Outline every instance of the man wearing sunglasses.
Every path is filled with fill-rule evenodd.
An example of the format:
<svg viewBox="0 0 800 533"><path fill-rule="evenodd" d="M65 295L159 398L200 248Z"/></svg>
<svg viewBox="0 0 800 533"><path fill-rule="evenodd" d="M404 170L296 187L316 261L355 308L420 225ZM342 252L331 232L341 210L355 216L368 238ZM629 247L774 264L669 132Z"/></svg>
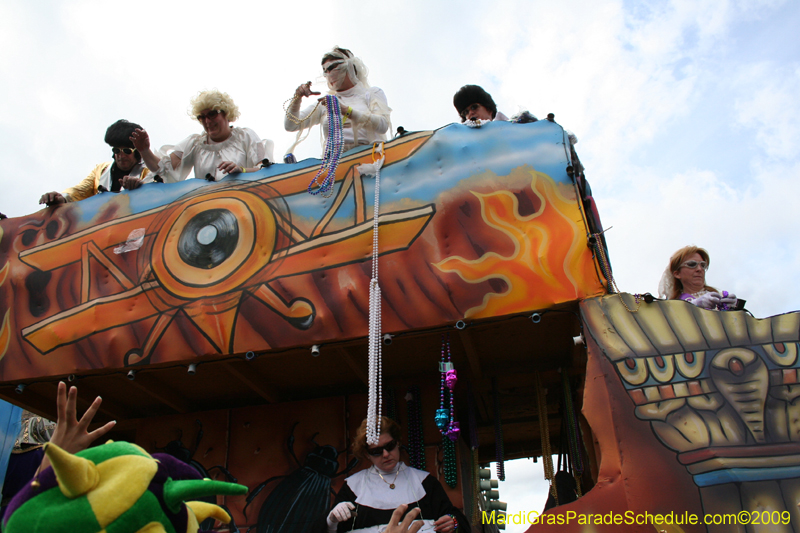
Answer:
<svg viewBox="0 0 800 533"><path fill-rule="evenodd" d="M454 96L453 103L458 112L462 122L469 121L473 122L478 120L483 121L508 121L508 118L502 113L498 111L495 103L490 94L481 87L476 85L464 85Z"/></svg>
<svg viewBox="0 0 800 533"><path fill-rule="evenodd" d="M53 191L44 194L38 203L49 206L82 200L101 192L118 192L123 189L130 190L138 188L144 183L153 181L153 177L142 161L141 155L136 151L130 138L134 130L142 127L137 124L121 119L114 123L107 129L104 141L112 147L113 161L105 162L98 165L93 169L89 176L76 185L67 189L62 193Z"/></svg>

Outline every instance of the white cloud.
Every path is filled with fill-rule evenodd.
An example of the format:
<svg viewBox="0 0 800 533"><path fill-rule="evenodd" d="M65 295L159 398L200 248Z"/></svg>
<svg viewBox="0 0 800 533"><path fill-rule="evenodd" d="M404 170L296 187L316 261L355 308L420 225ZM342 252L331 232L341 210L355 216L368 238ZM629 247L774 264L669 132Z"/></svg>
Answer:
<svg viewBox="0 0 800 533"><path fill-rule="evenodd" d="M800 156L800 101L797 97L800 92L800 69L796 66L788 68L769 63L765 63L753 66L742 74L738 82L743 88L743 94L735 101L736 119L742 128L750 128L754 130L757 143L768 157L793 160Z"/></svg>

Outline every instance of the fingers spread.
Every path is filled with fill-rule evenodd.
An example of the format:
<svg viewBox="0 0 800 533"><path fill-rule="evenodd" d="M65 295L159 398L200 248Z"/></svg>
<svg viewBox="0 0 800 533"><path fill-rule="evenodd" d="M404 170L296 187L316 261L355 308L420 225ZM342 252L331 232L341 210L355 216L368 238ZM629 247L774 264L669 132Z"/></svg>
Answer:
<svg viewBox="0 0 800 533"><path fill-rule="evenodd" d="M103 426L94 430L88 434L92 441L96 440L106 434L114 428L116 424L116 421L110 421Z"/></svg>
<svg viewBox="0 0 800 533"><path fill-rule="evenodd" d="M76 414L77 410L76 406L77 402L77 388L73 386L69 388L66 400L66 409L65 413L68 422L78 419Z"/></svg>
<svg viewBox="0 0 800 533"><path fill-rule="evenodd" d="M57 398L57 414L58 420L66 420L67 416L67 388L66 384L62 381L58 383Z"/></svg>
<svg viewBox="0 0 800 533"><path fill-rule="evenodd" d="M79 421L79 425L86 429L90 425L102 402L102 398L98 396L89 407Z"/></svg>

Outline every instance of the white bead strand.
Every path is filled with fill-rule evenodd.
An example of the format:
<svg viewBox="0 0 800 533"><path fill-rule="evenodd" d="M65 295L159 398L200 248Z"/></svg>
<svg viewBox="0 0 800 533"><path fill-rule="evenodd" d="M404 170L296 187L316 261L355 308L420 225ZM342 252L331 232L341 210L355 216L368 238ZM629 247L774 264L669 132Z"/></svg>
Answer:
<svg viewBox="0 0 800 533"><path fill-rule="evenodd" d="M378 243L379 221L380 184L380 169L384 160L382 143L380 149L381 158L370 165L363 165L359 169L360 174L363 167L371 167L375 174L375 192L373 216L373 235L372 278L370 283L369 304L369 389L366 439L368 444L377 445L381 432L382 398L382 348L381 323L381 294L378 277L379 241Z"/></svg>

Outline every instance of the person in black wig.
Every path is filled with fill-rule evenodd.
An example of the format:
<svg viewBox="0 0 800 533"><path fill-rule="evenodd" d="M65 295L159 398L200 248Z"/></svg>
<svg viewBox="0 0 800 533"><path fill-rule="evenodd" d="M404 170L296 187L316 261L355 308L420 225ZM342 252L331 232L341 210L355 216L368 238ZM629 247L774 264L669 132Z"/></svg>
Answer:
<svg viewBox="0 0 800 533"><path fill-rule="evenodd" d="M490 94L481 87L476 85L465 85L456 92L453 98L453 103L458 112L462 122L479 120L484 121L508 121L508 119L503 113L498 111L495 103Z"/></svg>
<svg viewBox="0 0 800 533"><path fill-rule="evenodd" d="M70 202L79 201L92 196L100 192L118 192L123 188L129 190L136 189L144 183L153 181L153 177L142 161L141 156L135 148L130 138L135 129L141 129L140 125L121 119L112 124L107 130L104 139L106 143L112 147L113 161L105 162L96 166L84 180L60 193L56 191L45 193L38 203L50 206Z"/></svg>

